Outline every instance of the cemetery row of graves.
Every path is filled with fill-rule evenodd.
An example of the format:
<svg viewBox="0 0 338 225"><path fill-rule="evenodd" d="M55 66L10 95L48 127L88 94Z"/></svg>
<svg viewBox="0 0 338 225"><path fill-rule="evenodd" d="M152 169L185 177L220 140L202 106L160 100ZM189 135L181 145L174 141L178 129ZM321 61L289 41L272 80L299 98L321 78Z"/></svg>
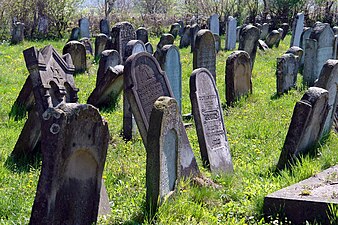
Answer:
<svg viewBox="0 0 338 225"><path fill-rule="evenodd" d="M287 190L275 191L316 174L336 164L337 134L333 131L338 129L336 110L337 106L338 46L337 28L318 22L310 28L303 28L304 14L298 13L291 29L287 23L277 29L268 24L243 25L238 28L236 18L228 17L226 36L220 36L217 18L210 17L209 29L201 29L198 24L183 24L181 20L172 25L169 32L158 38L148 37L146 28L135 29L129 22L116 23L110 30L108 21L100 21L101 34L91 36L87 19L81 19L67 41L22 42L22 28L17 24L17 32L13 32L12 42L19 45L4 44L0 47L2 74L1 127L9 131L1 133L2 186L0 220L5 223L56 224L88 224L97 223L116 224L122 223L205 224L228 223L232 224L281 222L289 220L296 224L307 221L327 224L335 219L335 208L330 203L338 203L334 188L337 180L335 167L317 176L318 180L309 180L295 188L294 196L286 196ZM295 214L295 208L302 212Z"/></svg>

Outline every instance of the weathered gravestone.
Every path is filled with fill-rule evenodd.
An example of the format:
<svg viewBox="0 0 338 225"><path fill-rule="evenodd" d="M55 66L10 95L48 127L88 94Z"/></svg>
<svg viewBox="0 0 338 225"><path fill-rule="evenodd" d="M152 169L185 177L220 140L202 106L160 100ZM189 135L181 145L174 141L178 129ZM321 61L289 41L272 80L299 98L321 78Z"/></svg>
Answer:
<svg viewBox="0 0 338 225"><path fill-rule="evenodd" d="M289 24L287 23L283 23L281 26L281 27L283 30L282 36L281 39L284 40L284 39L287 34L289 30Z"/></svg>
<svg viewBox="0 0 338 225"><path fill-rule="evenodd" d="M279 32L276 30L272 30L274 31L270 32L266 38L265 42L269 48L272 48L274 46L278 47L279 45L280 39L281 41L281 36Z"/></svg>
<svg viewBox="0 0 338 225"><path fill-rule="evenodd" d="M24 38L24 27L25 27L24 23L19 22L15 22L12 24L11 37L11 42L12 44L16 44L22 42Z"/></svg>
<svg viewBox="0 0 338 225"><path fill-rule="evenodd" d="M101 33L97 35L96 34L95 41L95 55L94 53L95 60L99 60L100 56L101 58L101 53L105 50L106 44L108 40L108 36L105 34Z"/></svg>
<svg viewBox="0 0 338 225"><path fill-rule="evenodd" d="M183 32L181 37L180 42L179 48L184 48L188 47L191 43L190 42L190 25L188 25L184 27Z"/></svg>
<svg viewBox="0 0 338 225"><path fill-rule="evenodd" d="M190 36L189 36L190 38L191 52L193 52L195 48L195 43L197 34L200 29L199 25L197 24L195 24L191 26L190 29Z"/></svg>
<svg viewBox="0 0 338 225"><path fill-rule="evenodd" d="M131 107L133 115L135 116L136 122L142 138L144 145L147 146L147 134L149 126L149 121L152 108L155 101L161 96L166 96L173 97L169 82L165 74L161 69L156 59L148 53L142 52L131 56L127 59L124 70L124 89ZM194 176L200 173L186 133L182 122L180 123L182 134L180 137L182 142L182 149L177 150L180 152L179 157L181 175L185 177Z"/></svg>
<svg viewBox="0 0 338 225"><path fill-rule="evenodd" d="M178 182L181 176L180 159L180 152L183 148L183 145L181 137L182 133L181 118L179 110L175 99L168 97L159 97L155 102L150 116L148 133L147 136L148 139L146 148L147 152L146 177L146 185L147 189L146 194L146 208L151 217L155 215L158 206L175 191Z"/></svg>
<svg viewBox="0 0 338 225"><path fill-rule="evenodd" d="M328 105L328 91L324 89L316 87L310 87L299 102L296 103L291 121L289 128L279 160L277 166L278 169L283 169L293 164L295 159L304 154L311 152L313 147L320 139L324 124L329 110Z"/></svg>
<svg viewBox="0 0 338 225"><path fill-rule="evenodd" d="M209 21L209 30L214 34L220 35L219 26L220 28L219 21L219 16L218 14L214 14L210 16Z"/></svg>
<svg viewBox="0 0 338 225"><path fill-rule="evenodd" d="M269 48L265 42L263 40L259 39L258 42L258 48L264 51L268 50Z"/></svg>
<svg viewBox="0 0 338 225"><path fill-rule="evenodd" d="M240 34L240 32L242 28L241 26L237 26L236 29L236 42L239 42Z"/></svg>
<svg viewBox="0 0 338 225"><path fill-rule="evenodd" d="M123 61L125 62L126 60L130 55L135 54L141 52L145 52L146 50L145 46L143 42L139 40L132 40L128 42L125 48L125 52Z"/></svg>
<svg viewBox="0 0 338 225"><path fill-rule="evenodd" d="M182 37L184 30L184 22L181 20L177 21L178 24L180 24L179 36Z"/></svg>
<svg viewBox="0 0 338 225"><path fill-rule="evenodd" d="M334 115L335 114L338 102L338 95L337 97L338 89L338 60L328 60L324 65L321 71L321 73L316 83L315 84L316 87L319 87L327 90L329 95L328 100L328 104L329 110L324 126L323 131L323 135L324 135L330 132L332 126Z"/></svg>
<svg viewBox="0 0 338 225"><path fill-rule="evenodd" d="M134 40L136 39L136 35L133 25L128 22L121 22L116 24L115 24L111 32L112 41L111 44L112 49L116 50L120 53L121 57L121 62L124 63L123 59L125 58L124 53L125 55L125 49L127 44L130 40Z"/></svg>
<svg viewBox="0 0 338 225"><path fill-rule="evenodd" d="M87 18L83 18L79 20L80 36L82 38L86 37L89 38L90 38L89 22L89 20Z"/></svg>
<svg viewBox="0 0 338 225"><path fill-rule="evenodd" d="M202 29L197 33L194 50L193 53L193 69L201 68L205 68L209 70L213 76L216 83L216 55L215 42L214 37L210 30Z"/></svg>
<svg viewBox="0 0 338 225"><path fill-rule="evenodd" d="M148 43L145 43L145 47L147 52L151 54L153 54L153 48L150 42L146 42Z"/></svg>
<svg viewBox="0 0 338 225"><path fill-rule="evenodd" d="M300 48L304 49L303 50L303 56L305 55L305 47L306 39L308 39L309 38L312 31L312 28L306 27L304 27L304 29L301 35L300 42ZM304 59L305 57L302 57L300 62L301 62L300 66L301 66L302 69L304 65Z"/></svg>
<svg viewBox="0 0 338 225"><path fill-rule="evenodd" d="M287 50L286 53L291 53L295 55L296 56L298 56L298 61L300 62L303 57L304 52L302 48L301 50L301 48L296 46L293 46Z"/></svg>
<svg viewBox="0 0 338 225"><path fill-rule="evenodd" d="M80 28L76 27L72 29L70 37L68 41L75 41L79 40L80 34Z"/></svg>
<svg viewBox="0 0 338 225"><path fill-rule="evenodd" d="M317 22L314 26L312 31L308 39L306 39L305 51L304 60L304 64L303 83L313 87L315 81L319 76L321 69L325 63L329 59L333 59L333 55L334 35L332 30L329 24Z"/></svg>
<svg viewBox="0 0 338 225"><path fill-rule="evenodd" d="M40 18L39 16L38 23L38 32L43 35L46 35L48 32L48 18L45 16L41 16Z"/></svg>
<svg viewBox="0 0 338 225"><path fill-rule="evenodd" d="M249 54L251 61L251 69L253 68L255 60L257 49L258 42L260 33L257 27L256 27L252 25L247 25L241 30L240 35L239 45L238 50L242 50L247 52Z"/></svg>
<svg viewBox="0 0 338 225"><path fill-rule="evenodd" d="M75 73L80 73L84 72L87 68L86 51L85 45L78 41L70 41L64 46L63 50L63 54L65 54L69 53L72 59L73 63L73 64L75 67Z"/></svg>
<svg viewBox="0 0 338 225"><path fill-rule="evenodd" d="M139 40L140 40L145 44L149 42L148 37L148 31L147 29L143 27L139 27L136 31L136 39Z"/></svg>
<svg viewBox="0 0 338 225"><path fill-rule="evenodd" d="M292 35L291 40L290 47L295 46L300 46L300 38L303 31L304 23L304 14L302 13L297 13L297 14L294 19L292 29Z"/></svg>
<svg viewBox="0 0 338 225"><path fill-rule="evenodd" d="M235 49L236 45L236 34L237 20L231 16L229 16L227 22L226 30L225 47L226 50L231 50Z"/></svg>
<svg viewBox="0 0 338 225"><path fill-rule="evenodd" d="M215 45L215 49L217 53L221 50L221 39L219 35L215 34L212 35L214 35Z"/></svg>
<svg viewBox="0 0 338 225"><path fill-rule="evenodd" d="M179 51L177 47L173 45L165 45L161 50L160 54L159 54L157 59L163 71L164 70L165 71L176 101L181 112L182 108L182 68L180 59L180 55Z"/></svg>
<svg viewBox="0 0 338 225"><path fill-rule="evenodd" d="M159 42L157 45L157 50L161 50L164 45L171 45L173 44L175 39L173 35L171 34L162 34Z"/></svg>
<svg viewBox="0 0 338 225"><path fill-rule="evenodd" d="M84 44L86 50L86 54L91 55L93 55L93 50L92 45L89 38L82 38L78 41L81 42L83 44Z"/></svg>
<svg viewBox="0 0 338 225"><path fill-rule="evenodd" d="M260 38L261 40L265 40L267 36L269 33L269 25L268 23L264 23L261 28Z"/></svg>
<svg viewBox="0 0 338 225"><path fill-rule="evenodd" d="M96 85L97 86L104 77L109 67L114 67L117 65L121 64L120 54L115 50L104 50L101 55L100 62L99 60L99 65L97 74Z"/></svg>
<svg viewBox="0 0 338 225"><path fill-rule="evenodd" d="M169 32L172 36L173 34L174 39L176 39L176 37L177 37L181 26L179 25L181 24L175 23L173 24L172 24Z"/></svg>
<svg viewBox="0 0 338 225"><path fill-rule="evenodd" d="M248 53L244 51L235 51L227 58L226 65L226 97L227 105L232 105L236 101L242 96L252 93L252 84L251 79L252 75L250 62L250 57Z"/></svg>
<svg viewBox="0 0 338 225"><path fill-rule="evenodd" d="M100 33L103 34L107 35L109 38L110 34L110 30L109 21L106 19L101 19L100 22Z"/></svg>
<svg viewBox="0 0 338 225"><path fill-rule="evenodd" d="M211 171L215 173L229 173L233 172L233 168L229 145L226 134L226 130L224 124L222 109L215 81L211 73L206 68L195 69L190 77L190 97L192 106L192 110L197 132L200 151L203 163L206 167L210 168Z"/></svg>
<svg viewBox="0 0 338 225"><path fill-rule="evenodd" d="M291 53L287 53L282 56L283 57L277 58L276 80L277 94L280 95L286 92L292 88L296 86L297 76L299 65L299 61L297 56Z"/></svg>

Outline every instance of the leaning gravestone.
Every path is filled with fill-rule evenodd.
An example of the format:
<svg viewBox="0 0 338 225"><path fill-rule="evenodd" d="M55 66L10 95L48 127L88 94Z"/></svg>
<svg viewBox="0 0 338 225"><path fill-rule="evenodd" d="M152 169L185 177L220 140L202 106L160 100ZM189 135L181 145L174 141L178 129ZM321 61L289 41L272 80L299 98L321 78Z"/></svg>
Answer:
<svg viewBox="0 0 338 225"><path fill-rule="evenodd" d="M104 50L101 55L101 57L99 63L98 71L97 73L96 86L98 86L98 85L104 77L109 67L114 67L117 65L121 64L120 56L118 52L115 50Z"/></svg>
<svg viewBox="0 0 338 225"><path fill-rule="evenodd" d="M147 152L146 167L146 185L147 189L146 194L146 205L147 211L150 215L151 219L155 214L158 206L175 191L176 187L181 176L180 166L180 152L183 148L182 138L181 140L182 133L181 118L178 106L174 98L167 97L159 97L155 102L150 116L148 133L147 136L148 139L146 148Z"/></svg>
<svg viewBox="0 0 338 225"><path fill-rule="evenodd" d="M213 76L216 83L216 55L215 42L214 37L210 30L202 29L197 33L196 38L195 45L193 53L193 69L201 68L205 68L209 70Z"/></svg>
<svg viewBox="0 0 338 225"><path fill-rule="evenodd" d="M268 23L264 23L262 26L261 30L260 37L261 40L265 40L267 36L269 33L269 25Z"/></svg>
<svg viewBox="0 0 338 225"><path fill-rule="evenodd" d="M68 41L75 41L79 40L80 34L80 28L76 27L72 29L70 37Z"/></svg>
<svg viewBox="0 0 338 225"><path fill-rule="evenodd" d="M291 40L290 47L295 46L300 46L300 38L303 31L304 23L304 14L302 13L298 13L295 17L293 22L292 31L292 35Z"/></svg>
<svg viewBox="0 0 338 225"><path fill-rule="evenodd" d="M220 35L219 28L220 27L219 22L219 16L218 14L214 14L210 16L209 21L209 30L214 34Z"/></svg>
<svg viewBox="0 0 338 225"><path fill-rule="evenodd" d="M197 34L200 29L199 25L197 24L195 24L191 26L190 29L190 38L191 52L193 52L195 48L195 42Z"/></svg>
<svg viewBox="0 0 338 225"><path fill-rule="evenodd" d="M304 49L303 50L303 55L305 55L305 47L306 39L308 39L309 38L312 31L312 28L306 27L304 27L304 29L301 35L300 42L300 48ZM304 57L301 58L301 63L300 65L303 69L304 61Z"/></svg>
<svg viewBox="0 0 338 225"><path fill-rule="evenodd" d="M321 71L321 73L319 77L317 82L315 84L316 87L319 87L327 90L329 95L328 100L328 104L329 110L324 126L323 131L323 135L324 135L330 132L332 126L334 115L335 114L338 102L338 95L337 97L338 89L338 60L328 60L324 65Z"/></svg>
<svg viewBox="0 0 338 225"><path fill-rule="evenodd" d="M16 44L22 42L24 38L24 24L20 22L14 22L12 25L11 38L11 42L12 44Z"/></svg>
<svg viewBox="0 0 338 225"><path fill-rule="evenodd" d="M173 35L171 34L162 34L159 42L157 45L157 50L161 50L164 45L171 45L173 44L175 39Z"/></svg>
<svg viewBox="0 0 338 225"><path fill-rule="evenodd" d="M82 38L86 37L89 38L90 38L89 24L89 20L87 18L83 18L79 20L80 36Z"/></svg>
<svg viewBox="0 0 338 225"><path fill-rule="evenodd" d="M64 46L63 50L63 54L65 54L69 53L72 59L73 63L73 64L75 67L75 73L80 73L84 72L87 68L86 55L86 50L85 45L78 41L70 41Z"/></svg>
<svg viewBox="0 0 338 225"><path fill-rule="evenodd" d="M289 53L285 53L282 57L278 58L277 59L276 81L277 90L277 94L280 95L286 92L292 88L296 86L297 76L299 65L299 61L297 56L293 54Z"/></svg>
<svg viewBox="0 0 338 225"><path fill-rule="evenodd" d="M252 84L251 79L252 75L250 62L251 63L250 57L247 52L243 51L235 51L227 58L226 65L226 97L227 105L231 106L234 102L238 100L241 96L246 95L252 92Z"/></svg>
<svg viewBox="0 0 338 225"><path fill-rule="evenodd" d="M236 34L237 20L231 16L229 16L227 22L226 30L225 47L226 50L231 50L235 49L236 45Z"/></svg>
<svg viewBox="0 0 338 225"><path fill-rule="evenodd" d="M106 19L101 19L100 22L100 33L103 34L107 35L109 38L110 34L110 30L109 21Z"/></svg>
<svg viewBox="0 0 338 225"><path fill-rule="evenodd" d="M303 83L304 83L310 86L313 86L316 79L319 77L321 69L325 63L329 59L333 59L333 55L334 35L332 30L329 24L317 22L314 26L312 31L309 37L306 41L304 60L304 64Z"/></svg>
<svg viewBox="0 0 338 225"><path fill-rule="evenodd" d="M281 36L279 32L276 30L274 30L270 32L266 38L265 42L269 48L272 48L274 46L278 47L279 45L280 39L281 41Z"/></svg>
<svg viewBox="0 0 338 225"><path fill-rule="evenodd" d="M192 110L197 132L200 151L203 163L206 167L210 168L211 171L215 173L229 173L233 172L233 168L229 145L226 134L226 131L223 120L222 109L218 93L214 79L211 73L206 68L200 68L195 70L194 70L190 78L190 97L192 106Z"/></svg>
<svg viewBox="0 0 338 225"><path fill-rule="evenodd" d="M159 54L159 58L157 58L158 61L161 67L165 72L167 76L169 82L174 96L180 111L182 110L182 71L179 51L177 47L173 45L166 45L161 49L161 53Z"/></svg>
<svg viewBox="0 0 338 225"><path fill-rule="evenodd" d="M190 42L190 25L186 25L188 26L185 26L183 30L181 40L180 38L180 43L179 48L184 48L188 47L191 43Z"/></svg>
<svg viewBox="0 0 338 225"><path fill-rule="evenodd" d="M309 153L314 146L320 139L324 124L329 110L328 105L328 91L324 89L316 87L310 87L299 102L296 103L290 125L279 160L277 166L278 169L282 169L289 166L295 162L293 161L301 155Z"/></svg>
<svg viewBox="0 0 338 225"><path fill-rule="evenodd" d="M175 40L178 35L180 28L181 27L179 23L174 23L173 25L172 23L169 33L173 35L173 36Z"/></svg>
<svg viewBox="0 0 338 225"><path fill-rule="evenodd" d="M254 64L256 55L258 42L259 38L260 32L258 28L252 25L247 25L241 30L240 35L239 45L238 50L242 50L247 52L249 54L251 61L251 69L253 69Z"/></svg>
<svg viewBox="0 0 338 225"><path fill-rule="evenodd" d="M139 27L136 31L136 39L139 40L140 40L145 44L149 42L148 37L148 31L147 29L143 27Z"/></svg>
<svg viewBox="0 0 338 225"><path fill-rule="evenodd" d="M105 50L106 44L108 40L108 36L105 34L102 33L98 34L95 38L95 55L94 53L95 60L99 60L100 56L101 58L101 53Z"/></svg>
<svg viewBox="0 0 338 225"><path fill-rule="evenodd" d="M128 98L128 100L131 106L132 112L135 117L144 145L147 146L147 133L149 129L149 121L152 108L155 101L161 96L166 96L173 97L169 82L165 74L161 69L156 59L151 54L144 52L142 52L131 56L127 59L124 70L124 82L125 92ZM179 165L182 176L186 177L199 175L199 170L186 133L182 122L180 123L182 134L181 138L182 144L182 149L177 150L180 152L179 159L180 165Z"/></svg>

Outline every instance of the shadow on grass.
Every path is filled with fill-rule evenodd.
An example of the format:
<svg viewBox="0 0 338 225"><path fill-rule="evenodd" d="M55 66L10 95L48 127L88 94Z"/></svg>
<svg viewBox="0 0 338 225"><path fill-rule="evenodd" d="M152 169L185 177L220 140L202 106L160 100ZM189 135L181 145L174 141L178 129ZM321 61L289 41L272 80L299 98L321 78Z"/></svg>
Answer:
<svg viewBox="0 0 338 225"><path fill-rule="evenodd" d="M15 173L25 173L29 172L32 168L37 169L41 167L42 156L40 152L40 148L39 150L35 150L33 154L29 155L18 156L10 155L6 160L4 164L5 167Z"/></svg>

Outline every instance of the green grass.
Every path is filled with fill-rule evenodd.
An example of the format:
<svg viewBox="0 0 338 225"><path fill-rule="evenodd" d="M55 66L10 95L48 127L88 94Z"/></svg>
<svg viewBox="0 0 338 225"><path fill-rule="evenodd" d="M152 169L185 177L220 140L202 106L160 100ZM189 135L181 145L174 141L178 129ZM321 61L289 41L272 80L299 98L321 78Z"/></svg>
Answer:
<svg viewBox="0 0 338 225"><path fill-rule="evenodd" d="M286 135L295 103L300 100L306 88L301 85L302 81L299 75L297 88L280 97L276 97L276 81L275 77L276 59L287 50L290 42L290 35L277 48L264 52L258 50L252 78L254 92L231 107L224 110L224 118L229 140L235 172L230 176L214 175L202 167L195 127L188 128L187 133L202 173L221 186L217 189L193 185L187 181L181 181L175 195L159 207L156 221L150 221L144 211L146 189L145 188L146 152L139 134L131 142L125 143L120 136L122 125L122 99L121 97L115 110L101 112L103 117L108 121L111 138L104 173L104 178L112 208L112 214L98 219L100 224L136 224L140 223L173 224L264 224L262 209L264 196L277 190L306 178L338 162L338 143L337 134L331 133L328 139L317 148L318 154L314 157L304 157L301 164L294 165L292 172L286 170L279 173L274 172ZM0 224L28 224L41 166L39 159L30 164L17 165L12 163L9 157L24 124L26 117L18 122L8 118L8 114L28 74L22 54L23 50L32 46L39 48L51 43L60 53L66 40L59 41L27 42L13 46L6 43L0 45L0 152ZM90 61L92 65L88 71L75 77L76 84L79 89L79 102L84 104L95 86L97 66L91 57ZM189 113L191 109L189 94L189 77L192 71L192 55L189 48L181 50L181 57L183 77L183 113ZM231 51L220 51L217 56L217 85L221 102L225 106L225 61ZM153 38L152 43L155 47L158 40ZM221 43L224 47L224 36Z"/></svg>

